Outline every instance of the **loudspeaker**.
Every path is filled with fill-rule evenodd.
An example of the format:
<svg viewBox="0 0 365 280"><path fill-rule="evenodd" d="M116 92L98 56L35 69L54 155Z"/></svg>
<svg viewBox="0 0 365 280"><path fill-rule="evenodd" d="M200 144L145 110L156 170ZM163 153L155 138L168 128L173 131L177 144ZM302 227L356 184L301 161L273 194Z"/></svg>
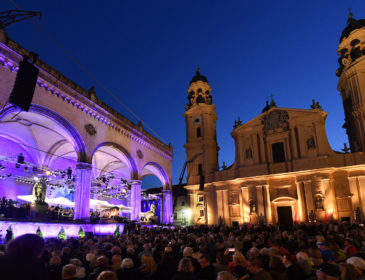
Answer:
<svg viewBox="0 0 365 280"><path fill-rule="evenodd" d="M9 98L9 102L19 107L24 111L28 111L32 101L37 80L39 71L33 64L29 62L27 56L22 59L24 60L19 63L19 67L13 89Z"/></svg>

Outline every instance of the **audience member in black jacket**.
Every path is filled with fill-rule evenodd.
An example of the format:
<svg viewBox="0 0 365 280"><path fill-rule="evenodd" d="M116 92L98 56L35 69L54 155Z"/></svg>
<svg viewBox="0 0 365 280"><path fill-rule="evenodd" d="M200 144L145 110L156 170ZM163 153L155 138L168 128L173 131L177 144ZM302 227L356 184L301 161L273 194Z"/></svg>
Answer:
<svg viewBox="0 0 365 280"><path fill-rule="evenodd" d="M212 265L210 261L210 256L207 254L205 254L200 257L199 261L201 268L196 275L198 280L215 280L216 278L216 274L214 266Z"/></svg>

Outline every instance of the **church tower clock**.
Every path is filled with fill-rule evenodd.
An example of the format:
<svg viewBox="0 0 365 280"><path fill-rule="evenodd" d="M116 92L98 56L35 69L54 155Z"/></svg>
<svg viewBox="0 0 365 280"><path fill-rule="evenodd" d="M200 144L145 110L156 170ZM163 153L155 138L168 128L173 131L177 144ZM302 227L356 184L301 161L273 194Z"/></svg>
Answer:
<svg viewBox="0 0 365 280"><path fill-rule="evenodd" d="M186 150L187 160L187 183L188 185L200 183L201 178L205 178L205 182L213 181L213 172L217 170L218 162L218 149L216 135L216 124L217 116L215 110L215 106L212 101L211 88L206 77L201 75L199 67L196 73L190 82L188 90L188 103L185 107L186 111L184 114L186 123L186 143L184 146Z"/></svg>
<svg viewBox="0 0 365 280"><path fill-rule="evenodd" d="M345 122L344 127L348 135L350 147L352 152L365 151L365 19L355 20L353 17L352 13L350 13L346 27L343 31L340 39L340 43L337 52L340 57L338 60L340 66L337 70L336 75L339 76L338 89L342 97L343 104L345 115Z"/></svg>

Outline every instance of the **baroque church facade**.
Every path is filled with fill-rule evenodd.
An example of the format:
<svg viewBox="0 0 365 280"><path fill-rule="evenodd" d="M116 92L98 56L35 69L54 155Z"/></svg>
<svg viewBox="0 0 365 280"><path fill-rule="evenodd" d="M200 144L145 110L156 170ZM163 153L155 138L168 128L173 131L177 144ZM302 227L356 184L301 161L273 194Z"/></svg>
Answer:
<svg viewBox="0 0 365 280"><path fill-rule="evenodd" d="M235 161L231 166L222 170L218 170L218 147L216 135L216 125L217 117L212 99L212 90L206 77L200 74L199 69L191 81L188 90L188 103L184 114L186 122L187 187L191 211L190 224L216 224L237 225L247 223L277 223L289 225L294 222L340 220L362 222L365 209L365 20L355 20L350 13L346 28L342 32L338 51L340 65L336 73L339 78L338 89L342 97L345 116L345 127L350 147L342 152L332 151L326 135L325 124L327 114L315 100L310 109L290 109L277 107L273 99L264 109L260 115L245 123L237 121L231 134L235 143Z"/></svg>

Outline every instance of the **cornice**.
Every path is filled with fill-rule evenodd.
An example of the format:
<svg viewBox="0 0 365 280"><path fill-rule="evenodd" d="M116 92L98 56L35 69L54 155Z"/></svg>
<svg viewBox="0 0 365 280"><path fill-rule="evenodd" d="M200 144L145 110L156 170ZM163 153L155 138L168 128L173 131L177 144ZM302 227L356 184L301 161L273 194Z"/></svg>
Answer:
<svg viewBox="0 0 365 280"><path fill-rule="evenodd" d="M50 94L68 104L75 110L79 110L105 125L152 151L158 154L164 158L171 161L173 156L172 147L163 143L145 131L139 126L135 124L125 117L98 99L90 100L88 92L67 78L44 62L37 60L36 65L40 70L37 82L37 86L44 89L46 93ZM18 72L18 64L22 58L21 55L29 55L29 52L13 41L8 40L7 44L0 42L0 65L12 72Z"/></svg>

